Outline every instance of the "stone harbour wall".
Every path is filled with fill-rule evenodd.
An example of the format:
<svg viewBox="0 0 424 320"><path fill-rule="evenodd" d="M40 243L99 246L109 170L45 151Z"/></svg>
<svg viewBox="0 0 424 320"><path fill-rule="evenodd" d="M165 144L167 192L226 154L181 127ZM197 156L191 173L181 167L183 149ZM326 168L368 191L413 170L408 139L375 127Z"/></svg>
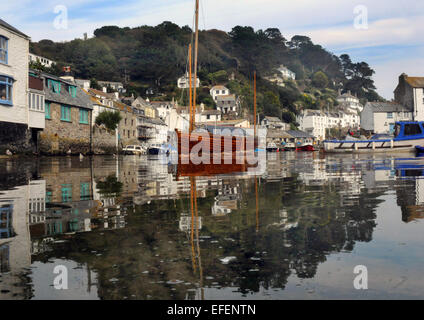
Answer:
<svg viewBox="0 0 424 320"><path fill-rule="evenodd" d="M6 122L0 122L0 155L4 155L7 149L15 154L18 153L31 153L36 151L36 147L34 143L31 138L31 132L26 124L22 124Z"/></svg>
<svg viewBox="0 0 424 320"><path fill-rule="evenodd" d="M116 133L109 130L101 126L94 125L93 130L93 146L92 151L96 154L113 154L117 153L116 140L117 140Z"/></svg>

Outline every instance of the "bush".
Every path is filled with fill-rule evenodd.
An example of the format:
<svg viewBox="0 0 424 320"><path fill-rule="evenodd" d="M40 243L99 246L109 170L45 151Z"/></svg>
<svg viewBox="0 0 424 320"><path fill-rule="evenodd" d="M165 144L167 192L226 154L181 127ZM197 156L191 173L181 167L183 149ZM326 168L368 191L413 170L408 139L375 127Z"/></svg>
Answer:
<svg viewBox="0 0 424 320"><path fill-rule="evenodd" d="M113 111L102 111L97 117L95 121L96 125L101 125L103 124L108 130L112 130L112 131L116 130L122 118L119 111L111 112Z"/></svg>

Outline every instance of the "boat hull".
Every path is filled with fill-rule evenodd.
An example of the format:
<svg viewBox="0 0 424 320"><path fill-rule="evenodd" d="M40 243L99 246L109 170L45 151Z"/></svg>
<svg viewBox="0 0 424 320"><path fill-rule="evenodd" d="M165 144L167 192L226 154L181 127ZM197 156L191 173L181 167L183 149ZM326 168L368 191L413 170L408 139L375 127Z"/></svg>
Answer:
<svg viewBox="0 0 424 320"><path fill-rule="evenodd" d="M202 142L211 155L216 152L221 153L227 152L229 151L233 153L236 152L244 152L249 143L245 137L231 137L231 151L226 149L228 142L225 140L228 140L228 136L216 135L209 133L207 135L194 133L191 134L187 133L183 133L177 130L178 146L178 155L188 155L195 146ZM258 145L258 141L255 137L254 145L254 149L256 149ZM182 143L183 139L189 143Z"/></svg>
<svg viewBox="0 0 424 320"><path fill-rule="evenodd" d="M353 141L324 141L324 151L327 153L392 153L411 152L415 152L415 145L424 145L424 137L419 139L405 139L399 140L395 139L391 140L375 140Z"/></svg>
<svg viewBox="0 0 424 320"><path fill-rule="evenodd" d="M316 151L314 147L315 146L310 145L306 145L304 146L299 147L295 150L298 151L311 152Z"/></svg>

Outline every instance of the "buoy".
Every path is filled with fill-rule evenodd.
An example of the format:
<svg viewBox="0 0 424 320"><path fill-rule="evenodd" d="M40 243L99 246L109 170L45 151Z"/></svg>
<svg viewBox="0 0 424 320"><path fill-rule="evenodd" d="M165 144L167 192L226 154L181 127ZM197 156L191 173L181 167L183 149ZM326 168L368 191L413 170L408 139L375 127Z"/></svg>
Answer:
<svg viewBox="0 0 424 320"><path fill-rule="evenodd" d="M13 154L8 148L6 151L6 155L8 156L12 156Z"/></svg>

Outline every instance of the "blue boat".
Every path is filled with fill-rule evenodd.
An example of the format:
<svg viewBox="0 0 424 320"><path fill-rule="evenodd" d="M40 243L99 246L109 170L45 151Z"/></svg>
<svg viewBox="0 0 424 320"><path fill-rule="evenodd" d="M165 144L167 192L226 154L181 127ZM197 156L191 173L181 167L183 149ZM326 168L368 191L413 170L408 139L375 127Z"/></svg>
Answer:
<svg viewBox="0 0 424 320"><path fill-rule="evenodd" d="M403 152L415 152L417 146L424 146L424 122L418 121L403 122L395 122L395 131L393 136L387 135L376 135L368 140L360 140L352 138L352 140L328 140L324 141L324 151L330 153L369 153L380 152L384 153Z"/></svg>

